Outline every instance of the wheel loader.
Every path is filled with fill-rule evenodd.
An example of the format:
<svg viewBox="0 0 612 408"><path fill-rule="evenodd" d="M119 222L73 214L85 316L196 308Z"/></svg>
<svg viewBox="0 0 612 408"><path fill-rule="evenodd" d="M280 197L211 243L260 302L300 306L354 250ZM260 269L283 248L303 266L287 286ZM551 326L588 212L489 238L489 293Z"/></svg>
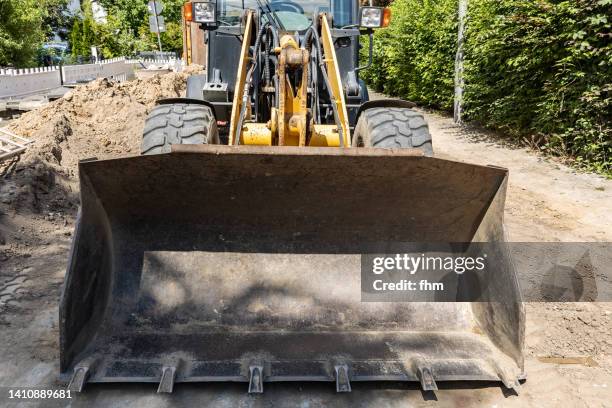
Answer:
<svg viewBox="0 0 612 408"><path fill-rule="evenodd" d="M221 0L188 2L183 8L185 23L204 31L201 42L189 47L207 47L207 74L189 77L186 97L159 101L145 123L141 156L84 161L79 164L81 204L60 304L60 376L72 390L82 391L86 383L145 382L158 384L158 392L172 392L176 382L243 382L248 393L261 393L265 383L284 381L324 381L335 383L337 392L349 392L359 381L416 381L425 390L435 390L442 381L498 381L515 390L524 376L523 351L525 317L512 260L503 249L494 279L476 302L361 302L361 261L363 254L394 253L408 243L459 243L492 242L504 248L503 213L508 174L505 169L436 158L427 124L413 104L398 100L371 100L359 74L371 64L360 65L360 48L367 40L371 62L372 32L389 24L389 10L377 7L361 7L353 0Z"/></svg>

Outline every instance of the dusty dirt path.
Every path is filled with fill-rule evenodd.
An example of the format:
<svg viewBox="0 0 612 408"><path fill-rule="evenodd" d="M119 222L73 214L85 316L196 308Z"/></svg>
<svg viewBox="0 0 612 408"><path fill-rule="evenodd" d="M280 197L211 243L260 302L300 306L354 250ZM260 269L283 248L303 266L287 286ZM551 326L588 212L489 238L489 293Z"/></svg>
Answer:
<svg viewBox="0 0 612 408"><path fill-rule="evenodd" d="M433 137L436 155L451 159L481 164L489 164L508 168L510 173L505 215L505 222L510 242L610 242L612 235L612 181L592 174L580 173L552 159L545 158L528 149L516 147L490 132L455 125L451 118L435 113L424 112L427 117ZM612 317L612 303L527 303L526 360L527 382L523 385L522 395L517 399L511 398L500 401L500 406L612 406ZM587 359L585 364L557 365L539 361L549 356L580 357ZM594 357L599 367L589 367L588 357Z"/></svg>
<svg viewBox="0 0 612 408"><path fill-rule="evenodd" d="M526 367L528 377L519 396L505 393L498 384L441 385L442 389L433 396L422 392L413 384L357 384L351 394L337 395L330 384L282 384L266 385L266 394L254 397L246 394L244 385L179 385L171 396L155 395L155 385L90 385L87 393L69 402L60 402L57 406L89 407L140 406L279 406L296 405L308 407L341 406L420 406L601 407L612 406L612 364L610 353L612 346L612 304L528 304ZM10 209L0 201L0 329L3 345L0 349L0 390L5 393L7 387L49 385L55 384L58 355L57 307L76 208L69 207L35 212ZM455 126L450 118L427 113L437 154L457 160L508 167L511 173L506 212L506 222L511 241L609 241L612 237L612 182L590 174L579 174L561 164L543 159L532 152L500 144L484 132ZM554 364L541 362L538 357L585 357L584 364ZM2 399L0 406L21 406ZM43 402L29 406L50 406Z"/></svg>
<svg viewBox="0 0 612 408"><path fill-rule="evenodd" d="M569 242L612 241L612 181L592 174L580 173L552 159L548 159L527 149L514 146L489 132L456 126L448 117L433 113L427 115L431 131L434 136L434 146L437 156L480 164L490 164L507 168L510 172L508 196L506 206L505 218L510 240L516 242L545 242L556 241Z"/></svg>

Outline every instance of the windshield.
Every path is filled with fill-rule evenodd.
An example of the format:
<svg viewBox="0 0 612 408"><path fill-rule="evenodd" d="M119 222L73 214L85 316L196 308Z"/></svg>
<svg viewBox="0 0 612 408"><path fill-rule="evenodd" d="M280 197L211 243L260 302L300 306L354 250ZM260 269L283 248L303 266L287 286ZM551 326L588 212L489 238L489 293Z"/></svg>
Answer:
<svg viewBox="0 0 612 408"><path fill-rule="evenodd" d="M293 1L285 0L271 0L269 3L273 11L277 12L277 16L288 31L301 31L307 28L311 23L312 18L315 13L324 12L329 12L330 4L330 0L316 0L312 1L300 0ZM255 0L219 0L217 4L218 13L217 18L222 25L239 25L240 17L244 9L258 9L258 2ZM265 6L265 1L261 0L261 3Z"/></svg>

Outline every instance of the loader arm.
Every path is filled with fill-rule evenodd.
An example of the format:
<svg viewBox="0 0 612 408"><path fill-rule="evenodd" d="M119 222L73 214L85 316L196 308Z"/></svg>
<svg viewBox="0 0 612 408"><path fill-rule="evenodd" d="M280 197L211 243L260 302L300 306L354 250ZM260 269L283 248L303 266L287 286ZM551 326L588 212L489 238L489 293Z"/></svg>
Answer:
<svg viewBox="0 0 612 408"><path fill-rule="evenodd" d="M258 62L257 55L250 56L251 46L258 45L254 53L258 53L265 26L256 33L255 26L255 11L247 10L245 17L245 27L241 49L229 129L229 145L295 146L346 147L351 146L351 137L346 105L338 63L327 15L322 13L319 17L319 31L312 31L316 37L311 50L299 45L293 35L281 34L279 47L273 49L278 58L278 64L275 74L278 79L276 92L278 96L275 106L271 107L270 116L264 123L251 120L252 112L252 93L253 75ZM316 59L323 75L330 100L333 106L335 125L315 123L313 119L314 99L308 97L308 80L311 68L311 58ZM294 79L297 71L299 80ZM270 24L268 29L274 29Z"/></svg>
<svg viewBox="0 0 612 408"><path fill-rule="evenodd" d="M321 24L321 40L323 45L325 56L324 61L327 68L327 73L331 89L332 103L336 104L336 109L338 116L337 120L342 131L342 135L344 140L344 146L351 146L350 130L346 105L338 63L327 15L320 16Z"/></svg>
<svg viewBox="0 0 612 408"><path fill-rule="evenodd" d="M236 83L230 120L229 145L239 144L236 141L236 137L241 134L241 129L237 128L239 122L239 118L244 105L249 103L248 92L246 88L247 71L250 60L249 53L249 48L251 43L253 27L253 18L254 12L250 10L246 12L246 21L241 50L240 55L239 65L236 78ZM245 96L245 90L247 91Z"/></svg>

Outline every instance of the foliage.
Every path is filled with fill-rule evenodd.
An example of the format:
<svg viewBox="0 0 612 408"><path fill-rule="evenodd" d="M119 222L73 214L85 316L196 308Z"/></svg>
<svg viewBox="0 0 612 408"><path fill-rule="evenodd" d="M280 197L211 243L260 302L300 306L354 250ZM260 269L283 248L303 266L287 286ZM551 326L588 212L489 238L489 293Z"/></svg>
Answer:
<svg viewBox="0 0 612 408"><path fill-rule="evenodd" d="M52 39L56 33L62 40L66 40L68 36L68 33L72 18L68 10L68 6L69 0L45 0L40 3L42 3L41 8L45 11L42 24L43 29L47 38L48 39Z"/></svg>
<svg viewBox="0 0 612 408"><path fill-rule="evenodd" d="M109 16L114 16L114 22L116 27L131 33L134 38L135 38L148 12L147 9L147 0L103 0L100 2L106 10Z"/></svg>
<svg viewBox="0 0 612 408"><path fill-rule="evenodd" d="M158 50L157 35L149 31L149 15L146 0L102 0L101 3L109 13L107 32L116 32L119 37L114 39L110 36L106 36L104 43L105 55L112 56L129 55L139 51ZM161 15L165 18L167 32L161 34L162 48L166 51L173 51L180 52L182 48L181 10L184 0L158 0L165 6Z"/></svg>
<svg viewBox="0 0 612 408"><path fill-rule="evenodd" d="M163 51L170 52L176 52L180 54L182 52L183 34L181 23L166 21L166 31L160 34ZM158 51L158 45L157 34L150 31L147 17L147 23L142 25L139 31L141 41L147 45L146 49Z"/></svg>
<svg viewBox="0 0 612 408"><path fill-rule="evenodd" d="M148 49L147 45L140 41L130 26L120 19L118 15L110 13L107 18L107 23L98 27L99 43L102 49L102 53L105 57L109 58L121 56L131 56L142 50Z"/></svg>
<svg viewBox="0 0 612 408"><path fill-rule="evenodd" d="M182 7L186 0L161 0L164 5L164 9L162 14L165 18L167 22L180 23L182 18Z"/></svg>
<svg viewBox="0 0 612 408"><path fill-rule="evenodd" d="M97 37L98 27L96 22L94 19L90 1L86 0L83 4L84 10L84 17L82 22L81 37L81 47L82 53L79 55L86 56L91 56L91 47L98 45L98 35Z"/></svg>
<svg viewBox="0 0 612 408"><path fill-rule="evenodd" d="M571 158L580 165L607 174L612 174L612 16L612 0L473 0L469 2L465 50L465 118L502 130L510 136L537 146L547 153ZM455 49L457 32L456 17L457 0L397 0L392 4L393 20L391 28L376 32L374 67L367 72L366 77L375 88L432 106L450 110L452 106Z"/></svg>
<svg viewBox="0 0 612 408"><path fill-rule="evenodd" d="M0 0L0 65L10 65L18 68L36 66L40 48L45 41L53 38L56 33L61 38L65 38L70 20L67 9L67 0Z"/></svg>
<svg viewBox="0 0 612 408"><path fill-rule="evenodd" d="M100 26L94 19L90 0L85 0L82 5L83 10L82 15L75 17L70 35L70 42L73 58L83 57L91 57L91 47L99 45L100 39Z"/></svg>
<svg viewBox="0 0 612 408"><path fill-rule="evenodd" d="M87 56L91 55L90 47L95 45L101 48L102 54L105 58L133 55L140 51L158 50L157 36L149 30L149 17L146 0L105 0L101 2L107 13L106 23L96 23L92 16L90 0L83 2L83 12L75 21L72 32L70 37L74 56ZM182 47L182 31L180 23L182 1L172 0L163 0L164 8L164 14L168 15L166 26L167 32L161 34L162 46L165 51L180 51ZM171 18L179 20L173 22Z"/></svg>
<svg viewBox="0 0 612 408"><path fill-rule="evenodd" d="M456 23L454 18L457 7L457 0L396 0L391 5L392 23L389 28L376 31L375 36L374 69L367 70L364 75L372 86L387 93L399 96L428 105L444 109L452 107L454 60L456 37Z"/></svg>
<svg viewBox="0 0 612 408"><path fill-rule="evenodd" d="M91 0L82 1L82 11L75 16L70 16L67 10L68 0L0 0L0 65L6 66L25 67L37 65L37 59L41 45L57 34L63 39L69 39L72 55L75 60L90 57L92 45L100 47L105 58L132 55L140 51L157 50L157 36L149 32L147 0L102 0L101 3L107 11L107 22L103 24L95 22L91 6ZM167 32L161 34L162 45L165 51L181 52L182 48L181 8L184 0L160 0L164 5L163 15L166 20Z"/></svg>
<svg viewBox="0 0 612 408"><path fill-rule="evenodd" d="M70 33L70 41L72 56L75 57L82 55L81 51L82 24L80 18L75 17L73 23L72 29Z"/></svg>
<svg viewBox="0 0 612 408"><path fill-rule="evenodd" d="M18 68L23 67L33 66L36 60L37 50L45 39L45 34L42 28L43 20L45 16L45 11L40 8L40 2L35 0L0 0L0 66L13 66Z"/></svg>
<svg viewBox="0 0 612 408"><path fill-rule="evenodd" d="M585 166L603 172L612 172L612 43L611 38L612 0L538 1L523 0L505 1L484 0L471 4L466 46L466 116L489 126L502 129L516 137L527 137L549 153L569 156Z"/></svg>

